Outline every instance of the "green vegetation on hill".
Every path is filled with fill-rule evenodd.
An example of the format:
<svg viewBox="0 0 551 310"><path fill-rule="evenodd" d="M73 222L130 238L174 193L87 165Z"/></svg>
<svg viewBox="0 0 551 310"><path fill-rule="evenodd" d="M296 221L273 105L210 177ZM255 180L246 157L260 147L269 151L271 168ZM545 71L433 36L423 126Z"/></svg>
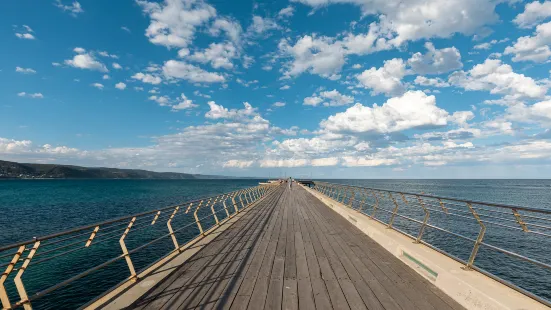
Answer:
<svg viewBox="0 0 551 310"><path fill-rule="evenodd" d="M37 178L60 179L157 179L211 179L228 178L221 176L215 176L192 174L169 172L157 172L135 169L124 169L97 167L84 167L68 165L46 164L41 164L19 163L0 160L0 179L4 178L15 179L33 179Z"/></svg>

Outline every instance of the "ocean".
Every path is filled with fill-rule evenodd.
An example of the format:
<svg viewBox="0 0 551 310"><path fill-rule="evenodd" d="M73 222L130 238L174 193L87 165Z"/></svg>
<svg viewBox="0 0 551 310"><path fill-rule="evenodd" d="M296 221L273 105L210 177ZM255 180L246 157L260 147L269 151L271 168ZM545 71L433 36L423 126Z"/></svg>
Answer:
<svg viewBox="0 0 551 310"><path fill-rule="evenodd" d="M0 246L88 224L172 205L199 198L256 185L262 180L239 179L233 180L0 180ZM330 182L417 193L421 192L441 196L508 204L551 210L551 180L323 180ZM73 309L92 299L128 276L128 270L123 261L78 281L32 303L35 309ZM25 284L29 293L45 288L119 254L118 239L112 244L105 243L97 247L96 253L83 255L76 254L33 267L32 262L24 277ZM520 262L508 262L506 258L482 249L477 257L478 265L544 298L551 299L551 272L544 270L524 267ZM468 257L471 248L459 240L427 230L424 239L461 258ZM536 251L524 245L535 241L527 237L495 235L488 231L488 240L498 238L515 240L511 245L520 254L528 253L549 264L551 246L543 245ZM171 249L172 243L168 240L132 258L138 269L152 263L154 255ZM192 238L197 232L191 230L178 238ZM15 296L13 286L8 284L8 290ZM166 225L159 225L159 229L166 232ZM140 240L134 240L138 245ZM1 259L0 264L6 261Z"/></svg>

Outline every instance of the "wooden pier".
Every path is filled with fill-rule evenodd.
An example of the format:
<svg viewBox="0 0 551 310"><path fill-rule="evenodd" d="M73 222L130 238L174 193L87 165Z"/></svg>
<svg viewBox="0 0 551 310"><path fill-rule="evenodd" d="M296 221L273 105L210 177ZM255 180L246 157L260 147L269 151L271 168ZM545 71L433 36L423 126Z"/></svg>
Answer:
<svg viewBox="0 0 551 310"><path fill-rule="evenodd" d="M295 185L292 189L282 186L250 209L239 219L144 295L136 299L129 308L134 309L421 309L465 309L459 304L378 244L303 188Z"/></svg>

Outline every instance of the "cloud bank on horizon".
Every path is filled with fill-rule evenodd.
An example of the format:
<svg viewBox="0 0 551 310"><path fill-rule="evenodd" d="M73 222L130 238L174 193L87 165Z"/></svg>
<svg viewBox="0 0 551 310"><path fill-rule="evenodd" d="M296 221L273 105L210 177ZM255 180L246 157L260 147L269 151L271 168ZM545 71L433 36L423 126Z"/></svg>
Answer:
<svg viewBox="0 0 551 310"><path fill-rule="evenodd" d="M548 177L551 172L551 77L551 1L459 0L385 0L318 0L211 2L204 0L71 1L65 0L32 2L26 1L0 3L2 20L0 70L0 159L24 162L55 163L244 176L275 176L283 173L316 177L383 178L407 177L412 178Z"/></svg>

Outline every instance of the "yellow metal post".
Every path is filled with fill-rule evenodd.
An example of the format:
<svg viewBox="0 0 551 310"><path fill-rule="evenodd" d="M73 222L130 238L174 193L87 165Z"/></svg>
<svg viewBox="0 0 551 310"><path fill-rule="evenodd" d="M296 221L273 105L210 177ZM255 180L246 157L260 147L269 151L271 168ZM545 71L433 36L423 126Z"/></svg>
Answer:
<svg viewBox="0 0 551 310"><path fill-rule="evenodd" d="M463 269L467 270L471 270L472 265L473 265L479 248L484 236L486 228L477 212L474 209L470 203L466 203L469 209L479 224L481 228L479 234L475 243L473 247L473 249L468 262L465 268Z"/></svg>
<svg viewBox="0 0 551 310"><path fill-rule="evenodd" d="M179 249L179 245L176 237L174 233L173 229L171 225L171 222L174 217L178 211L179 210L179 206L177 206L167 222L167 226L171 236L173 242L175 247L175 249Z"/></svg>
<svg viewBox="0 0 551 310"><path fill-rule="evenodd" d="M5 288L4 284L9 275L13 270L15 265L16 265L24 251L25 251L25 246L23 245L24 246L20 246L4 272L0 277L0 301L1 299L3 309L10 309L11 307L11 303L9 299L9 297Z"/></svg>
<svg viewBox="0 0 551 310"><path fill-rule="evenodd" d="M33 246L25 260L23 264L19 269L14 279L15 285L21 299L19 304L23 304L24 309L28 310L32 310L32 306L29 300L28 301L28 296L26 290L24 286L21 278L23 274L26 270L30 262L34 256L37 250L40 245L40 241L36 241Z"/></svg>
<svg viewBox="0 0 551 310"><path fill-rule="evenodd" d="M99 230L99 226L96 226L93 231L91 235L87 241L85 245L85 247L89 247L91 244L91 243Z"/></svg>
<svg viewBox="0 0 551 310"><path fill-rule="evenodd" d="M132 262L126 246L124 240L127 235L128 234L136 219L136 217L133 217L127 227L120 239L119 242L124 256L130 271L132 281L136 281L136 272Z"/></svg>

